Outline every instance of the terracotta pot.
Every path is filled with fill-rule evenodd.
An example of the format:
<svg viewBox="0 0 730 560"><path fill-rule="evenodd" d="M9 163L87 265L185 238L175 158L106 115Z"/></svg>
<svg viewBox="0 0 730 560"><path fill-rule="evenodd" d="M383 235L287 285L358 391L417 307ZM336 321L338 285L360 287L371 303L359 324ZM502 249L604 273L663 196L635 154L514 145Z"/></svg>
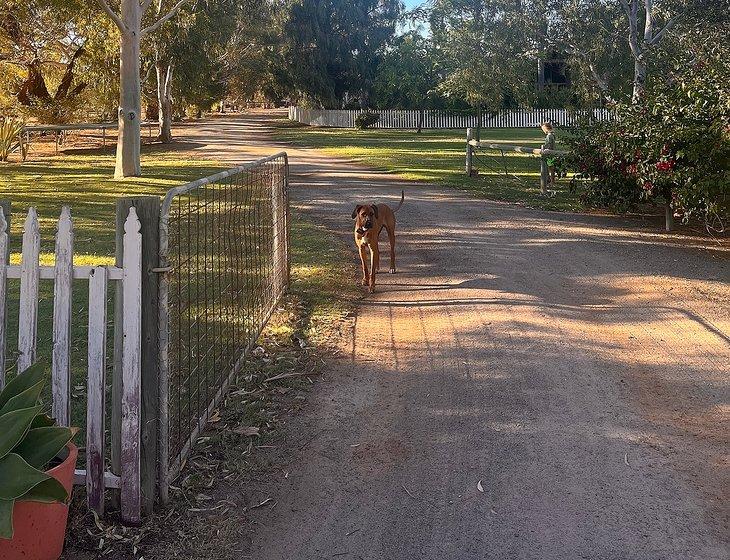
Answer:
<svg viewBox="0 0 730 560"><path fill-rule="evenodd" d="M62 553L66 530L68 513L68 505L61 503L16 502L13 511L13 520L14 532L12 540L0 539L0 559L5 560L57 560ZM59 465L46 472L57 479L71 495L74 473L79 449L72 443L68 443L67 447L69 451L68 457Z"/></svg>

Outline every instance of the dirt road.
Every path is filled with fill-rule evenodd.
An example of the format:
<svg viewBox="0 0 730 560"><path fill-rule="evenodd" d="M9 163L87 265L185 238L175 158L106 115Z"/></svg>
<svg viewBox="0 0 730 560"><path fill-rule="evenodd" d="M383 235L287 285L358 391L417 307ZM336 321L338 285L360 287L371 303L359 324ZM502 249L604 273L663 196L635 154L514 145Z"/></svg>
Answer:
<svg viewBox="0 0 730 560"><path fill-rule="evenodd" d="M727 559L729 554L730 302L728 250L709 241L661 234L654 225L631 219L544 212L470 198L452 190L408 183L306 150L290 149L294 206L350 239L352 207L359 201L395 201L403 187L406 201L398 217L398 275L379 275L377 293L362 300L351 339L343 342L344 359L333 365L312 392L306 413L292 420L280 444L281 457L290 457L268 480L245 490L256 500L272 497L275 507L255 510L253 542L245 544L252 558L264 560L355 559ZM262 120L218 121L215 143L200 149L239 161L249 154L271 151Z"/></svg>

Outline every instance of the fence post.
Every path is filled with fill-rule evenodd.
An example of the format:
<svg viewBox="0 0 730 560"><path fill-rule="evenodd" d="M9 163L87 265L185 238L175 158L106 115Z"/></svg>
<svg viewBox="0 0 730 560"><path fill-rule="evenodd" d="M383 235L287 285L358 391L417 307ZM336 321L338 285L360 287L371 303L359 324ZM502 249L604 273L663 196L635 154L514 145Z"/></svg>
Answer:
<svg viewBox="0 0 730 560"><path fill-rule="evenodd" d="M6 279L7 271L6 266L9 262L10 251L9 248L11 216L11 202L8 200L0 200L0 208L3 212L0 216L0 250L5 253L0 255L0 391L4 386L6 344L7 322L6 305L6 291L7 283Z"/></svg>
<svg viewBox="0 0 730 560"><path fill-rule="evenodd" d="M669 201L665 205L665 231L669 232L674 229L674 219L673 210Z"/></svg>
<svg viewBox="0 0 730 560"><path fill-rule="evenodd" d="M35 208L31 207L25 220L22 247L22 254L19 316L18 329L18 349L17 370L19 374L26 370L36 361L38 305L39 275L40 235L38 216Z"/></svg>
<svg viewBox="0 0 730 560"><path fill-rule="evenodd" d="M544 155L541 155L540 160L540 169L541 173L540 178L540 182L541 194L547 194L548 174L548 169L546 159Z"/></svg>
<svg viewBox="0 0 730 560"><path fill-rule="evenodd" d="M473 151L470 142L473 138L473 128L469 127L471 128L467 128L466 145L466 154L465 171L467 176L472 176L472 171Z"/></svg>
<svg viewBox="0 0 730 560"><path fill-rule="evenodd" d="M116 267L123 267L123 247L124 225L131 206L135 207L141 225L142 245L142 273L141 380L142 400L141 423L141 479L143 512L150 514L156 497L158 432L159 414L158 389L158 300L159 274L156 270L159 265L159 235L160 199L156 195L118 198L116 208ZM121 448L121 388L123 331L119 327L123 322L123 307L122 286L117 284L115 297L114 330L114 369L112 399L112 469L115 474L119 474L121 466L120 452Z"/></svg>

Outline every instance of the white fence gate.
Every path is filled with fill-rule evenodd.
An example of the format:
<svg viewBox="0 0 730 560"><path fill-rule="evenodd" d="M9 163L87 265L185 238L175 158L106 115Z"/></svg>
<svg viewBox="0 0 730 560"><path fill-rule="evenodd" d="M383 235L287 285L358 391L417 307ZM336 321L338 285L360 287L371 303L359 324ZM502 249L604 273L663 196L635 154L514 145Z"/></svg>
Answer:
<svg viewBox="0 0 730 560"><path fill-rule="evenodd" d="M0 389L4 385L7 326L7 279L20 280L17 371L20 376L36 359L39 292L39 282L45 280L54 280L52 370L52 414L60 425L71 426L71 354L72 288L74 279L87 279L89 291L86 468L76 470L75 484L86 484L88 506L99 513L104 513L104 488L120 489L122 519L129 523L139 523L141 514L140 455L141 358L141 305L142 245L139 220L134 207L129 210L124 229L124 255L122 268L111 266L73 266L74 232L70 209L64 206L59 220L55 246L55 266L39 265L40 245L40 230L36 209L30 208L25 222L22 243L22 265L9 264L9 234L6 219L0 207ZM107 294L109 281L122 283L123 323L115 328L123 328L121 396L122 417L121 436L121 467L118 475L107 470L105 434L107 347Z"/></svg>
<svg viewBox="0 0 730 560"><path fill-rule="evenodd" d="M482 126L486 128L527 128L539 126L542 122L549 121L556 125L567 126L574 124L582 118L588 117L594 120L607 120L611 118L609 109L597 108L584 110L552 109L536 109L502 110L495 112L482 112ZM362 110L334 110L312 109L290 106L288 119L309 125L324 127L355 128L355 120ZM456 113L440 110L424 110L422 117L422 129L464 129L478 126L477 116L473 114ZM371 128L417 129L421 114L420 110L380 110L374 109L370 111L380 115L380 119Z"/></svg>

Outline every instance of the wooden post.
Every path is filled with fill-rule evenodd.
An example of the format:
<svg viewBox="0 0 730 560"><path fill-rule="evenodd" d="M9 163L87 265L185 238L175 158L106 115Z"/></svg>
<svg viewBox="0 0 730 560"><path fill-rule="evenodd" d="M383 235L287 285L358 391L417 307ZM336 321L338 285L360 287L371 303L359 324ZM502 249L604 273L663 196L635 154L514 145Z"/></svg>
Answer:
<svg viewBox="0 0 730 560"><path fill-rule="evenodd" d="M547 162L545 156L541 154L540 161L540 169L541 173L540 178L540 184L541 192L543 195L547 193L547 189L548 179L549 178Z"/></svg>
<svg viewBox="0 0 730 560"><path fill-rule="evenodd" d="M123 197L116 202L116 267L123 267L123 244L124 226L130 207L134 206L141 224L142 244L142 378L141 454L142 498L143 512L148 515L151 511L156 497L159 407L158 396L158 300L159 274L153 270L159 267L159 234L160 198L153 196ZM123 333L121 328L123 305L122 287L117 285L115 297L114 368L112 399L112 472L120 474L121 394L121 385Z"/></svg>
<svg viewBox="0 0 730 560"><path fill-rule="evenodd" d="M74 236L70 207L63 206L58 224L55 253L53 327L52 372L52 413L60 426L71 426L71 366L70 362L71 350L71 326L73 282L73 258Z"/></svg>
<svg viewBox="0 0 730 560"><path fill-rule="evenodd" d="M474 130L473 128L467 128L466 147L466 156L465 171L467 176L472 176L473 152L470 142L473 138Z"/></svg>
<svg viewBox="0 0 730 560"><path fill-rule="evenodd" d="M136 207L131 207L124 228L124 262L122 287L124 304L123 313L123 322L124 334L122 358L121 433L121 445L120 500L122 521L136 526L141 522L142 504L141 471L142 467L141 454L141 428L143 412L141 381L142 373L141 353L142 347L142 245L141 224L136 213Z"/></svg>
<svg viewBox="0 0 730 560"><path fill-rule="evenodd" d="M7 227L6 233L10 236L12 205L11 201L3 198L0 202ZM7 261L9 264L10 252L10 247L8 243L6 258L7 256Z"/></svg>
<svg viewBox="0 0 730 560"><path fill-rule="evenodd" d="M9 246L10 237L11 203L9 200L0 200L0 208L2 212L0 215L0 325L0 390L4 387L7 322L6 290L7 286L7 272L6 265L9 264L9 257L10 253Z"/></svg>
<svg viewBox="0 0 730 560"><path fill-rule="evenodd" d="M87 500L89 507L100 515L104 515L104 497L105 483L104 479L105 427L106 344L107 322L107 269L103 267L94 267L89 278L88 365L86 464L86 478Z"/></svg>
<svg viewBox="0 0 730 560"><path fill-rule="evenodd" d="M22 257L18 333L18 349L17 370L19 374L29 368L36 360L39 276L40 233L38 217L35 208L31 207L25 220L22 247Z"/></svg>
<svg viewBox="0 0 730 560"><path fill-rule="evenodd" d="M668 231L673 231L674 227L674 219L673 210L670 203L668 201L665 205L665 231L670 232Z"/></svg>

